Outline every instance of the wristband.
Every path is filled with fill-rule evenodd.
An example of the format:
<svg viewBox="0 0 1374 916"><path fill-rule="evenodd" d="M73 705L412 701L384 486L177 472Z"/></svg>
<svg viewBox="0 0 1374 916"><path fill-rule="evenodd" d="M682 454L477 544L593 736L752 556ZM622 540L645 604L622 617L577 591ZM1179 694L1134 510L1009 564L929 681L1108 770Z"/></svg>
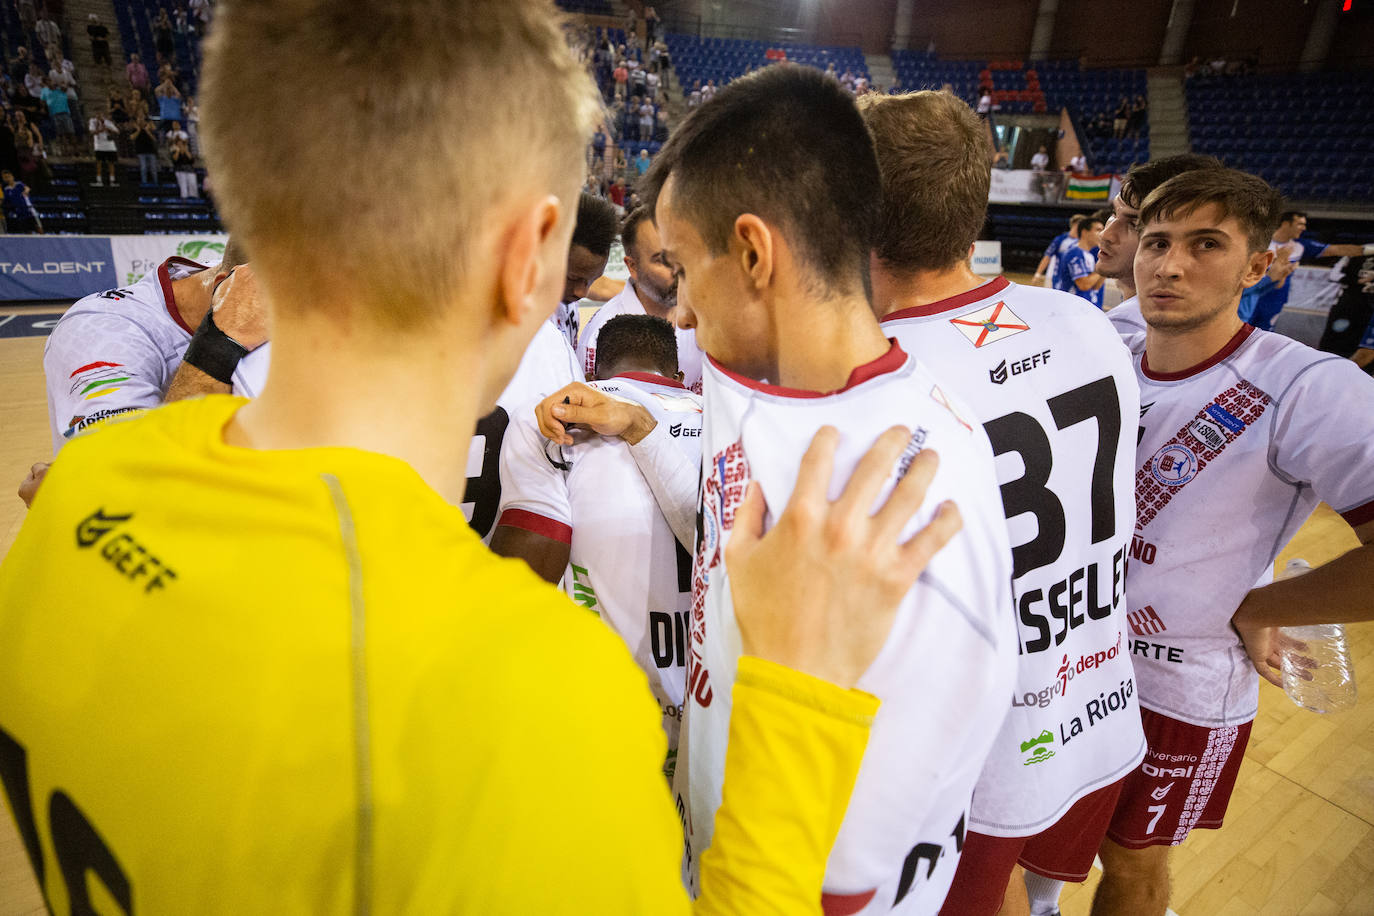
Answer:
<svg viewBox="0 0 1374 916"><path fill-rule="evenodd" d="M1363 254L1367 256L1370 255L1374 255L1374 243L1370 243L1363 246Z"/></svg>
<svg viewBox="0 0 1374 916"><path fill-rule="evenodd" d="M213 319L213 309L209 309L193 336L184 356L184 362L197 368L221 383L231 386L233 373L239 362L250 351L218 328Z"/></svg>

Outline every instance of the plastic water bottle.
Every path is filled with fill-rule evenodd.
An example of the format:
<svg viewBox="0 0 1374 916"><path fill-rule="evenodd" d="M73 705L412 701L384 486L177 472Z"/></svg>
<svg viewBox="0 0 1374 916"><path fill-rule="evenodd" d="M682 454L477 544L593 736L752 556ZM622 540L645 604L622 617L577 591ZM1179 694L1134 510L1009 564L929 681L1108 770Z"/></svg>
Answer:
<svg viewBox="0 0 1374 916"><path fill-rule="evenodd" d="M1344 628L1341 624L1319 624L1313 625L1281 628L1282 635L1305 645L1305 649L1285 648L1281 654L1281 671L1285 692L1296 705L1320 713L1349 709L1355 706L1357 698L1355 679ZM1277 578L1286 579L1308 572L1310 567L1305 560L1293 559ZM1305 670L1311 674L1311 680L1305 679L1300 674Z"/></svg>

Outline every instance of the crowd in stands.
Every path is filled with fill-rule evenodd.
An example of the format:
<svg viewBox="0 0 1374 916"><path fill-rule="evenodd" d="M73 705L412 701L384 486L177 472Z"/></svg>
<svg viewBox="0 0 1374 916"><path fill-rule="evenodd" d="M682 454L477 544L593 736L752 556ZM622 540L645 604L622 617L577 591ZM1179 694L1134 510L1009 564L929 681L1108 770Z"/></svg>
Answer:
<svg viewBox="0 0 1374 916"><path fill-rule="evenodd" d="M141 184L157 184L162 161L171 162L184 198L198 196L193 163L199 154L198 111L193 93L200 37L213 16L212 0L166 0L170 5L116 7L133 37L146 30L156 54L150 68L139 51L130 51L119 81L114 71L109 29L97 13L90 13L84 26L92 60L111 83L103 100L96 89L87 94L82 84L99 84L92 74L81 75L71 59L72 36L62 0L9 0L0 15L0 46L5 58L0 80L0 167L13 173L18 183L30 188L48 188L53 176L48 157L96 160L96 186L117 183L116 163L121 156L138 158Z"/></svg>

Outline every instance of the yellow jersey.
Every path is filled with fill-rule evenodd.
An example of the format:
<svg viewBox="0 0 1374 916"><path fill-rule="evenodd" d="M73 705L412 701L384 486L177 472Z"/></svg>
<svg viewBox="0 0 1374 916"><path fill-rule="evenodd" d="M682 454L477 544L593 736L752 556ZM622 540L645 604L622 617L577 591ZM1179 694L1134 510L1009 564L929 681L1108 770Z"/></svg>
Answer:
<svg viewBox="0 0 1374 916"><path fill-rule="evenodd" d="M217 396L170 405L72 441L59 454L0 573L0 782L53 912L200 913L676 913L690 908L678 879L683 834L659 768L667 746L647 680L613 632L516 562L485 551L461 514L399 459L347 448L262 451L227 446L222 430L243 401ZM736 716L769 757L726 761L738 787L729 844L707 871L697 912L818 910L821 875L862 755L875 700L753 660L741 692L759 694ZM780 882L764 864L782 852L794 856Z"/></svg>

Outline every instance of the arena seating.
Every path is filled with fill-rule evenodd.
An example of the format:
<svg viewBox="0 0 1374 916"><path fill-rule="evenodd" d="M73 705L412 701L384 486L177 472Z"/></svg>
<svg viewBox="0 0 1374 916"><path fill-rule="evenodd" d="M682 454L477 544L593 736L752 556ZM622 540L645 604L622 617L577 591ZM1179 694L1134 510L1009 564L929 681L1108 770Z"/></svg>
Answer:
<svg viewBox="0 0 1374 916"><path fill-rule="evenodd" d="M1346 73L1279 74L1192 77L1186 88L1192 151L1216 155L1229 165L1260 175L1292 199L1320 201L1374 201L1374 74L1367 71Z"/></svg>
<svg viewBox="0 0 1374 916"><path fill-rule="evenodd" d="M893 51L892 59L897 76L905 90L938 89L948 83L955 94L974 106L984 88L991 94L997 113L1014 114L1045 112L1054 113L1065 107L1084 127L1099 113L1113 114L1122 96L1133 97L1147 94L1144 70L1080 69L1076 61L1055 60L1026 63L1022 61L946 61L926 51ZM1085 137L1092 167L1098 171L1124 172L1132 163L1149 159L1148 122L1137 138Z"/></svg>
<svg viewBox="0 0 1374 916"><path fill-rule="evenodd" d="M118 30L125 54L138 52L156 84L156 46L152 27L161 6L156 0L113 0ZM189 33L184 35L174 32L175 66L178 70L186 93L192 96L196 95L201 56L199 35Z"/></svg>
<svg viewBox="0 0 1374 916"><path fill-rule="evenodd" d="M608 0L557 0L557 5L567 12L603 16L613 16L614 12Z"/></svg>
<svg viewBox="0 0 1374 916"><path fill-rule="evenodd" d="M718 38L699 38L688 35L669 33L665 37L680 84L688 91L697 79L705 86L709 80L715 80L717 87L722 86L730 80L743 75L752 67L756 69L772 62L768 55L769 50L782 50L788 61L823 69L833 62L837 75L848 71L855 75L870 78L862 52L858 47L809 45L787 42Z"/></svg>

